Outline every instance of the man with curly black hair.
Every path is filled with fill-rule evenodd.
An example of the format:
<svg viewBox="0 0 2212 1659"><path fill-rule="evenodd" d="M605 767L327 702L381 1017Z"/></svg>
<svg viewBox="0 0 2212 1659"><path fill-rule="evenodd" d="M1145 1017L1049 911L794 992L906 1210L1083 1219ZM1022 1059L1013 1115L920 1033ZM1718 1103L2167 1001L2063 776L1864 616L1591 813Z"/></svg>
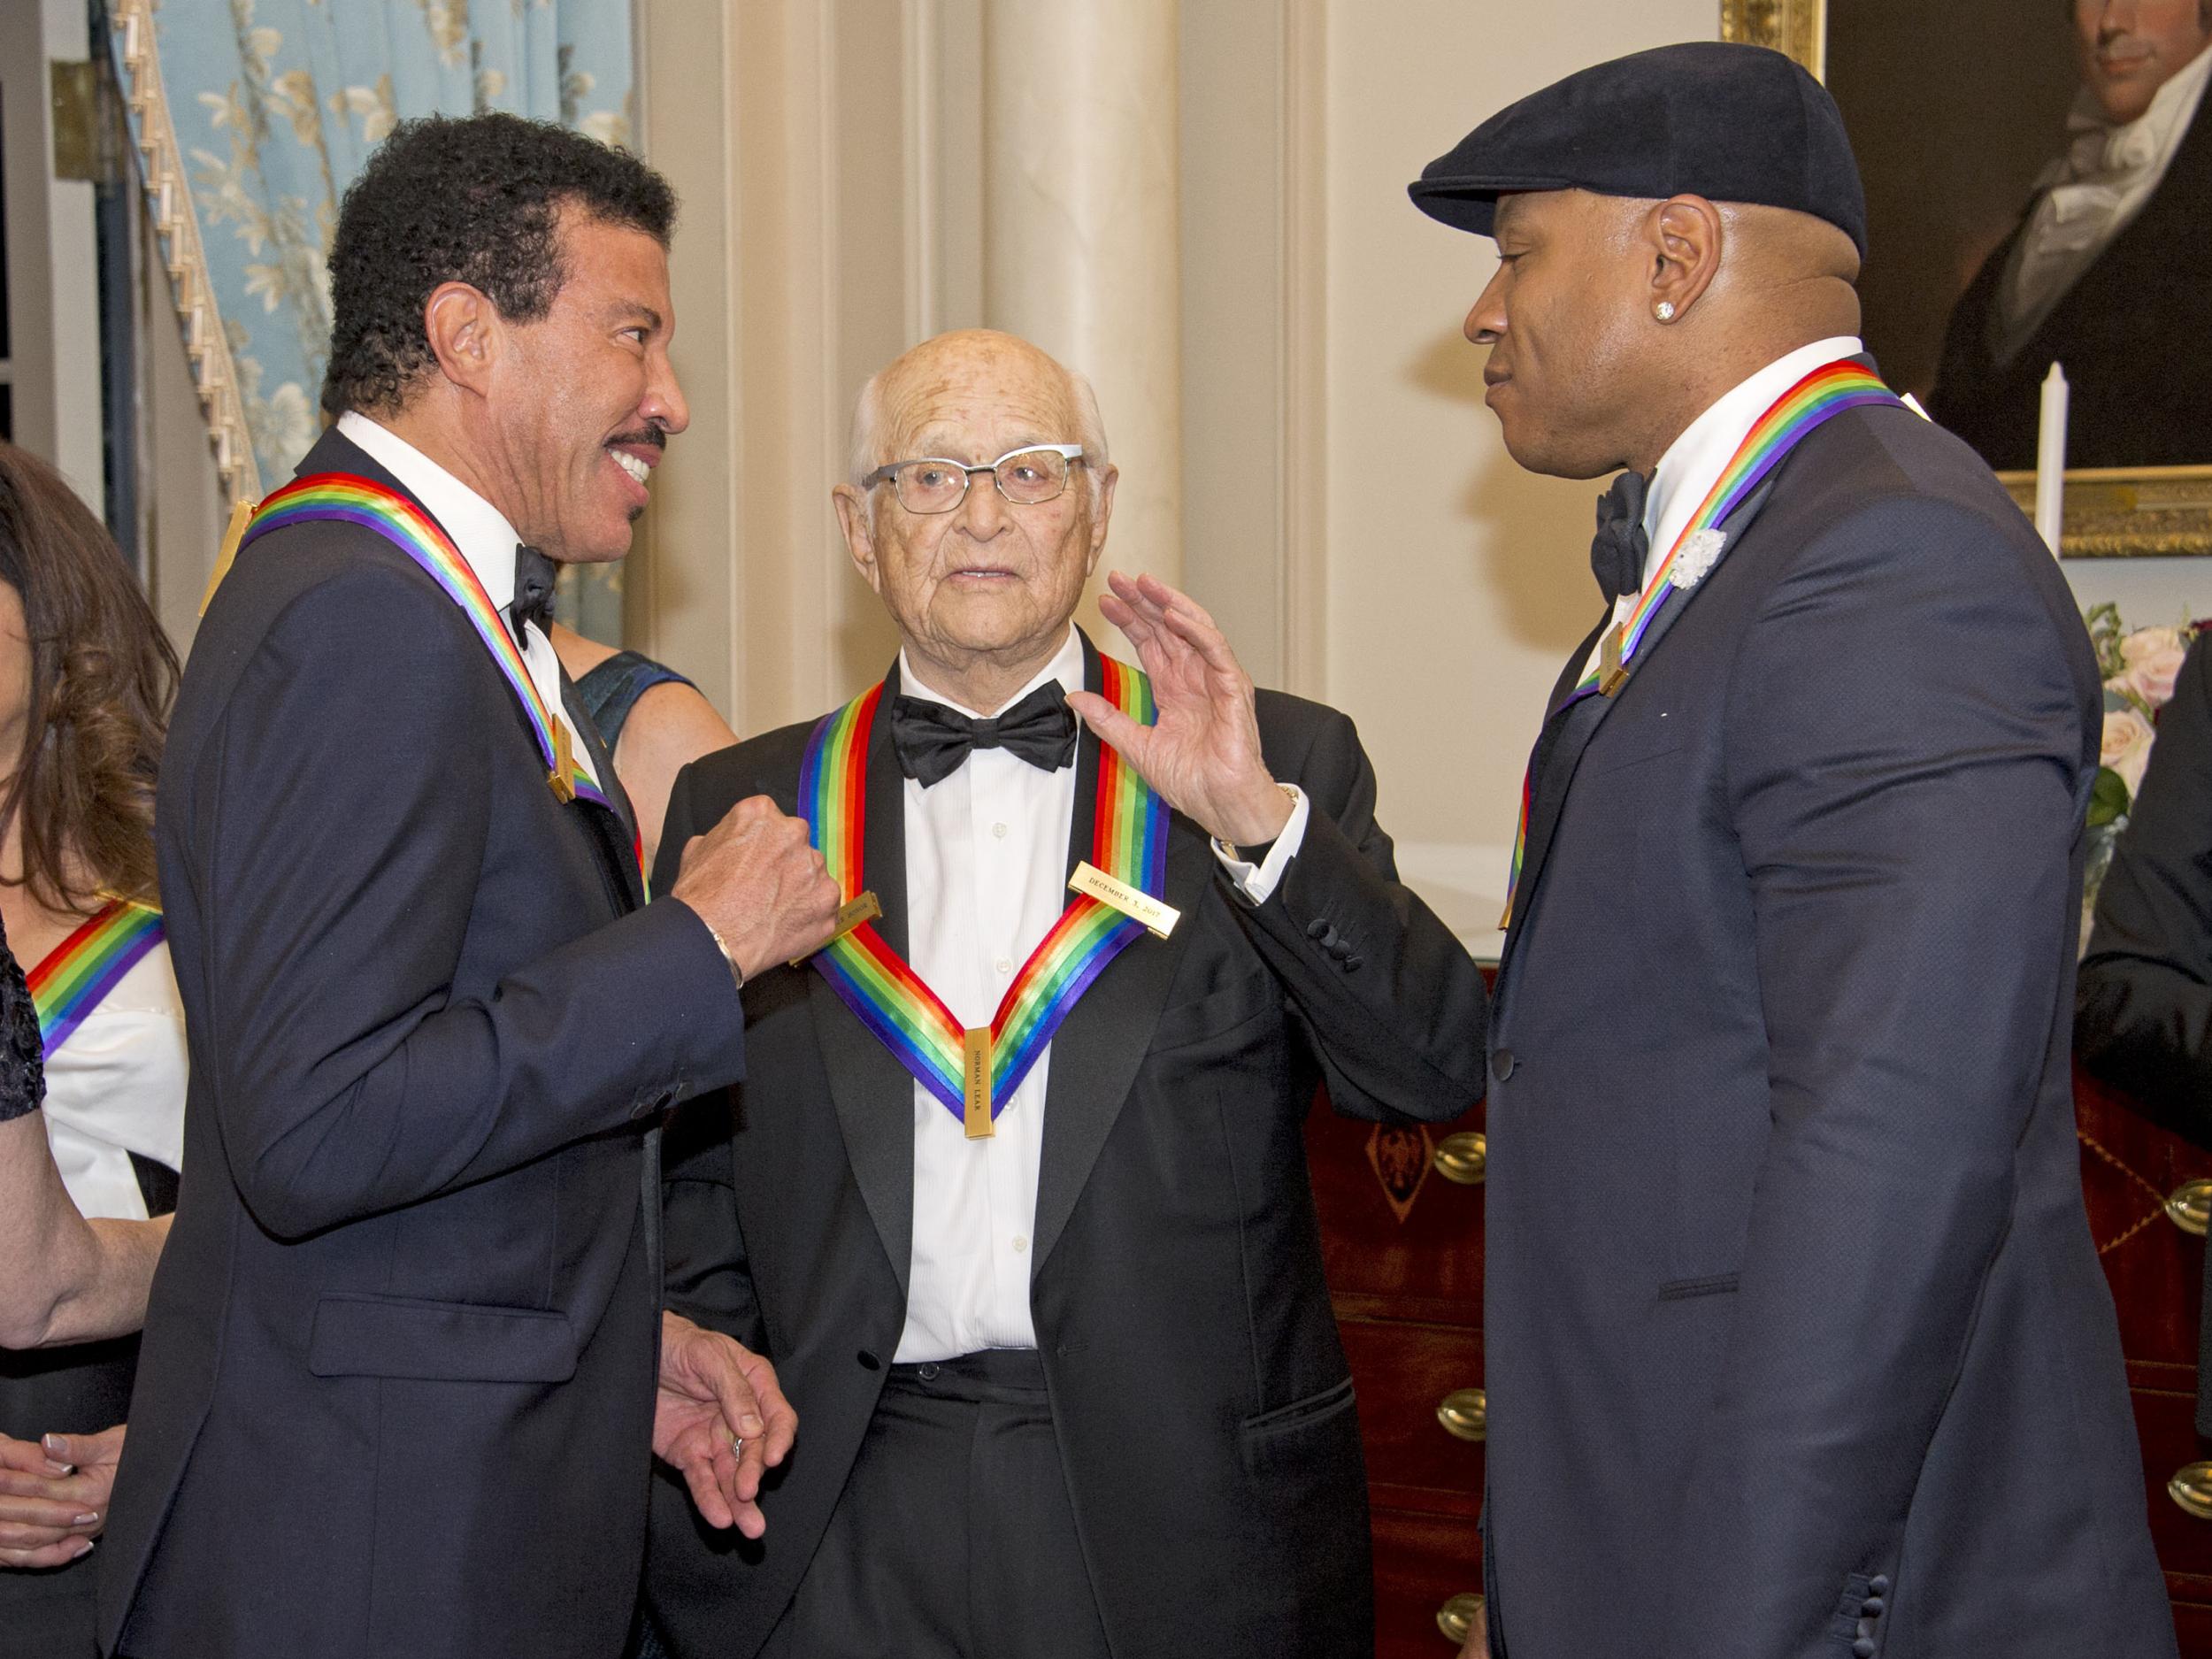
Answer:
<svg viewBox="0 0 2212 1659"><path fill-rule="evenodd" d="M614 1659L627 1635L642 1560L649 1448L682 1472L705 1523L760 1535L759 1478L789 1448L796 1422L764 1360L661 1310L657 1120L672 1102L742 1073L741 979L824 942L838 901L803 825L754 799L691 841L666 895L648 902L634 814L545 634L553 565L621 557L655 465L687 416L670 360L669 187L639 161L557 127L498 115L401 125L345 196L331 256L334 324L325 405L337 419L289 485L265 501L204 621L173 721L157 816L163 888L191 1048L188 1186L155 1293L108 1538L101 1640L134 1657Z"/></svg>

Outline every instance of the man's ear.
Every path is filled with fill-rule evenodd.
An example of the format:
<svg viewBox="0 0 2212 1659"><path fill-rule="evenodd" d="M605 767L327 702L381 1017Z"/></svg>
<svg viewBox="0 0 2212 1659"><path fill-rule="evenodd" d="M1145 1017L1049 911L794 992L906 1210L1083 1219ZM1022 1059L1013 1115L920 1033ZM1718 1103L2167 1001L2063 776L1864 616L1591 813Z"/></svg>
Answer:
<svg viewBox="0 0 2212 1659"><path fill-rule="evenodd" d="M1713 203L1701 196L1683 194L1656 204L1647 215L1642 228L1652 272L1647 301L1655 316L1670 321L1685 318L1718 275L1724 250L1724 227L1721 211Z"/></svg>
<svg viewBox="0 0 2212 1659"><path fill-rule="evenodd" d="M854 565L875 593L880 594L880 574L872 543L872 529L866 495L860 488L849 483L840 483L833 488L833 503Z"/></svg>
<svg viewBox="0 0 2212 1659"><path fill-rule="evenodd" d="M1095 471L1096 492L1086 572L1087 578L1094 572L1105 545L1118 475L1118 467L1110 464Z"/></svg>
<svg viewBox="0 0 2212 1659"><path fill-rule="evenodd" d="M491 374L505 345L505 323L488 297L472 285L449 280L434 289L425 304L424 320L426 336L445 379L480 396L488 390Z"/></svg>

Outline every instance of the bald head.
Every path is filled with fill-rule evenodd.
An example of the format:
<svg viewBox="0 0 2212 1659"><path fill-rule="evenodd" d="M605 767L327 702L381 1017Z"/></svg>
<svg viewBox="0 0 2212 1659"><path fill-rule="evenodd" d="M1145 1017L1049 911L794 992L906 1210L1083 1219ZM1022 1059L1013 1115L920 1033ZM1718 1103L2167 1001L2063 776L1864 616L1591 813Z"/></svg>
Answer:
<svg viewBox="0 0 2212 1659"><path fill-rule="evenodd" d="M871 377L857 397L851 430L849 479L856 487L879 465L924 453L900 446L918 411L931 409L949 396L995 396L1011 387L1028 396L1044 391L1050 412L1099 465L1093 472L1102 473L1109 455L1094 390L1087 379L1021 337L989 328L943 333L915 346Z"/></svg>

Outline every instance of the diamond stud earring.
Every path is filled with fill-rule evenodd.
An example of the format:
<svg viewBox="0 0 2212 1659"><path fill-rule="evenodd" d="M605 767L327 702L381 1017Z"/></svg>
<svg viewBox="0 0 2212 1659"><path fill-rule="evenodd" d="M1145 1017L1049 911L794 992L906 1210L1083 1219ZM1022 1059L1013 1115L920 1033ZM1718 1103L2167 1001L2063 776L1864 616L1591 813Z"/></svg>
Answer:
<svg viewBox="0 0 2212 1659"><path fill-rule="evenodd" d="M1664 323L1671 322L1676 315L1676 309L1673 303L1663 300L1655 306L1655 315L1658 321Z"/></svg>

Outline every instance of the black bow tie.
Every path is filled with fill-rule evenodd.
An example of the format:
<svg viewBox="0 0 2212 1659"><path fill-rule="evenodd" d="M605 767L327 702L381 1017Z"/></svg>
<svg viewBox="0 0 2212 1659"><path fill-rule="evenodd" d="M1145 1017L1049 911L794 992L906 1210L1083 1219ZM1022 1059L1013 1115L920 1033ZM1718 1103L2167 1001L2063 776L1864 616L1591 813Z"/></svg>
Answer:
<svg viewBox="0 0 2212 1659"><path fill-rule="evenodd" d="M534 624L549 641L549 625L552 619L557 566L551 559L535 549L524 544L517 544L513 597L509 610L510 622L518 644L526 644L526 624Z"/></svg>
<svg viewBox="0 0 2212 1659"><path fill-rule="evenodd" d="M1597 531L1591 548L1592 568L1609 607L1624 594L1641 592L1649 542L1642 523L1647 481L1642 474L1627 470L1617 476L1597 503Z"/></svg>
<svg viewBox="0 0 2212 1659"><path fill-rule="evenodd" d="M1037 768L1050 772L1070 763L1077 738L1077 721L1056 680L1037 688L995 718L974 719L941 703L900 695L892 705L892 733L903 772L928 788L953 773L974 749L1003 748Z"/></svg>

